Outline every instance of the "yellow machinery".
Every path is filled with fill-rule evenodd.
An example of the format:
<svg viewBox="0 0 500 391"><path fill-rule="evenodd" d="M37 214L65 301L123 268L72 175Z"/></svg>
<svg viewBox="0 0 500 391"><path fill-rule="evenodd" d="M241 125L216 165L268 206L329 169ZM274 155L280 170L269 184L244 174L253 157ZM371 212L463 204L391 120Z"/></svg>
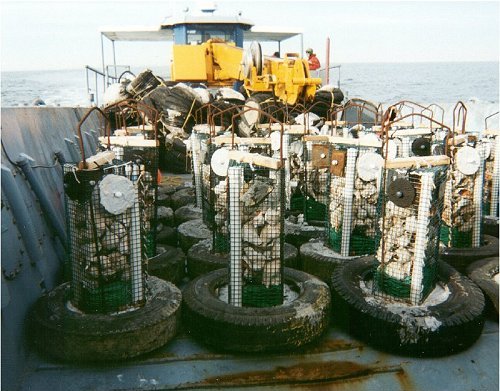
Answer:
<svg viewBox="0 0 500 391"><path fill-rule="evenodd" d="M292 105L301 100L312 101L317 87L321 82L321 78L311 78L308 66L307 60L300 58L298 54L290 53L286 54L284 58L263 57L260 44L253 42L249 49L245 50L234 45L216 40L209 40L198 45L173 45L173 60L171 70L171 76L173 81L205 82L210 86L226 86L231 85L237 81L242 81L245 89L250 92L267 92L274 93L276 97L285 103Z"/></svg>

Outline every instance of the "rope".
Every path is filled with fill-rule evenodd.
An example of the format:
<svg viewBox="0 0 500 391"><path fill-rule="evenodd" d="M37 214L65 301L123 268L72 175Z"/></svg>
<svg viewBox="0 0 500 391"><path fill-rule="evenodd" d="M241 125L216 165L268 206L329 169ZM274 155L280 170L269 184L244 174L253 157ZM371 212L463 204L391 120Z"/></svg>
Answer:
<svg viewBox="0 0 500 391"><path fill-rule="evenodd" d="M191 107L189 111L181 128L184 132L184 128L188 120L191 115L195 102L196 104L196 99L193 99L193 101Z"/></svg>

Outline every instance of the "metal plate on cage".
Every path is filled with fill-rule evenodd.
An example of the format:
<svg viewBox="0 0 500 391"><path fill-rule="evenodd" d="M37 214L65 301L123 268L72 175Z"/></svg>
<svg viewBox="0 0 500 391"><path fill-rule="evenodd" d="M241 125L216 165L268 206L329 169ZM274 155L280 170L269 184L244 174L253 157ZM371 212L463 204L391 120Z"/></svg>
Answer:
<svg viewBox="0 0 500 391"><path fill-rule="evenodd" d="M331 152L331 158L330 173L335 176L344 176L344 172L346 161L346 151L338 151L336 150Z"/></svg>
<svg viewBox="0 0 500 391"><path fill-rule="evenodd" d="M411 206L415 198L416 193L415 189L410 181L404 178L398 178L389 184L388 191L388 196L389 200L393 202L397 206L405 208Z"/></svg>
<svg viewBox="0 0 500 391"><path fill-rule="evenodd" d="M360 178L365 181L371 181L376 179L379 175L379 173L383 165L384 161L381 155L372 152L368 152L360 156L357 161L357 172Z"/></svg>
<svg viewBox="0 0 500 391"><path fill-rule="evenodd" d="M271 149L274 151L279 151L281 148L281 134L279 131L275 131L270 134L271 144Z"/></svg>
<svg viewBox="0 0 500 391"><path fill-rule="evenodd" d="M419 156L429 156L431 152L431 147L430 140L426 138L422 137L419 137L414 140L411 148L414 155Z"/></svg>
<svg viewBox="0 0 500 391"><path fill-rule="evenodd" d="M114 215L117 215L125 212L128 208L132 207L136 200L135 195L134 183L125 177L112 174L108 174L99 184L100 198L100 203L106 210L108 212Z"/></svg>
<svg viewBox="0 0 500 391"><path fill-rule="evenodd" d="M312 166L315 168L329 168L330 166L329 155L329 146L327 145L313 145L312 148Z"/></svg>
<svg viewBox="0 0 500 391"><path fill-rule="evenodd" d="M465 146L457 151L455 156L457 168L462 174L467 175L472 175L476 173L480 166L481 160L479 153L476 149L468 146Z"/></svg>
<svg viewBox="0 0 500 391"><path fill-rule="evenodd" d="M228 166L229 166L228 149L222 148L214 152L211 159L211 167L214 173L219 176L223 176L223 177L227 176Z"/></svg>

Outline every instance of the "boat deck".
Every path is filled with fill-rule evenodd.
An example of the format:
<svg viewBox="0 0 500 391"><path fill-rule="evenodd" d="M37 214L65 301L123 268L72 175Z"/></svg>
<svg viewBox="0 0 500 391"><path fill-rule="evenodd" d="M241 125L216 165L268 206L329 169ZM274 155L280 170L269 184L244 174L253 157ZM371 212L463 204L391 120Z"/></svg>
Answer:
<svg viewBox="0 0 500 391"><path fill-rule="evenodd" d="M499 354L498 323L488 319L481 337L470 349L455 355L426 359L398 356L377 351L357 341L332 326L325 337L312 346L295 352L275 354L230 354L208 350L185 333L178 335L172 342L156 351L137 359L113 365L98 364L85 366L70 365L47 360L30 351L27 367L32 368L24 375L21 390L49 390L53 391L80 390L139 390L226 388L237 389L312 389L404 391L417 390L435 391L498 390Z"/></svg>

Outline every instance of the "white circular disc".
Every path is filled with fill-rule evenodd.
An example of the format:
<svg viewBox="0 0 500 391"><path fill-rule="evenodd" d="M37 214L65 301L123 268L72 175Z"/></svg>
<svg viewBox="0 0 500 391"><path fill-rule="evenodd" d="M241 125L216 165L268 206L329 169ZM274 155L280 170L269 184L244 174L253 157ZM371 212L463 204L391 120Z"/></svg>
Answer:
<svg viewBox="0 0 500 391"><path fill-rule="evenodd" d="M270 134L271 144L271 149L274 151L279 151L281 148L281 134L279 131L275 131Z"/></svg>
<svg viewBox="0 0 500 391"><path fill-rule="evenodd" d="M135 192L133 182L125 177L112 174L108 174L99 184L100 198L100 203L106 210L108 212L114 215L120 214L124 212L129 208L132 207L135 201Z"/></svg>
<svg viewBox="0 0 500 391"><path fill-rule="evenodd" d="M228 154L228 150L224 148L216 150L212 156L211 161L211 167L214 173L219 176L227 176L227 174L229 163Z"/></svg>
<svg viewBox="0 0 500 391"><path fill-rule="evenodd" d="M481 159L479 154L477 150L469 146L465 146L458 150L455 156L457 169L464 175L472 175L476 173L479 168L481 163Z"/></svg>
<svg viewBox="0 0 500 391"><path fill-rule="evenodd" d="M357 172L360 178L365 181L370 181L374 180L378 177L380 170L383 166L384 160L381 155L372 152L368 152L360 156L357 161Z"/></svg>

